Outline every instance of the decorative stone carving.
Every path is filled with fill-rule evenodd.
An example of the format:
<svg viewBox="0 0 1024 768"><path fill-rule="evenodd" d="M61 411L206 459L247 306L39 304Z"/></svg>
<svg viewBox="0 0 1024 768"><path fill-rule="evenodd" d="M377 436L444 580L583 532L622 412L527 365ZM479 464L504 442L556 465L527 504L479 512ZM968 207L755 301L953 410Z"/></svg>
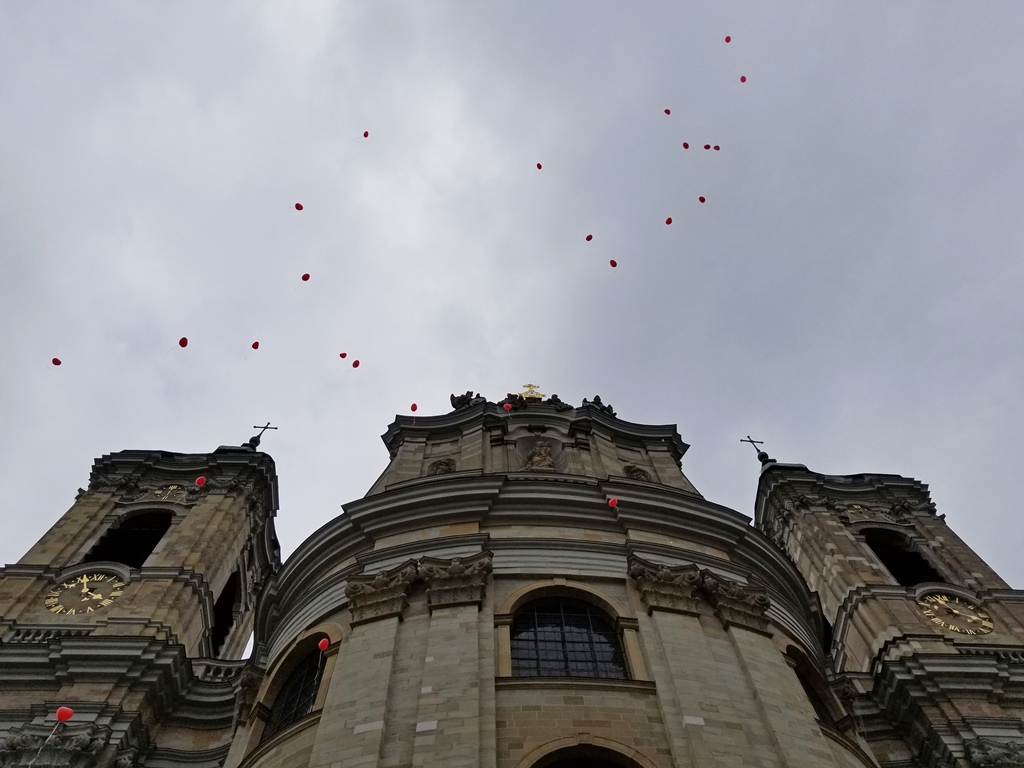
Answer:
<svg viewBox="0 0 1024 768"><path fill-rule="evenodd" d="M840 521L847 524L866 521L881 522L905 525L911 524L910 516L903 507L896 505L889 506L879 505L869 505L857 503L850 503L846 504L837 504L834 509Z"/></svg>
<svg viewBox="0 0 1024 768"><path fill-rule="evenodd" d="M787 498L782 500L781 505L777 507L766 528L765 532L778 547L783 548L796 513L796 506L793 499Z"/></svg>
<svg viewBox="0 0 1024 768"><path fill-rule="evenodd" d="M651 482L651 477L647 471L633 464L626 464L623 469L626 476L630 479Z"/></svg>
<svg viewBox="0 0 1024 768"><path fill-rule="evenodd" d="M420 560L419 567L420 576L426 581L428 601L430 609L453 605L480 604L484 596L487 576L492 570L492 552L486 551L467 558L456 557L449 560L425 557Z"/></svg>
<svg viewBox="0 0 1024 768"><path fill-rule="evenodd" d="M557 394L553 394L545 401L545 404L552 405L559 411L574 410L574 406L568 404L561 400Z"/></svg>
<svg viewBox="0 0 1024 768"><path fill-rule="evenodd" d="M1024 744L1017 742L1001 742L990 739L981 738L965 742L965 748L969 759L975 768L1024 768Z"/></svg>
<svg viewBox="0 0 1024 768"><path fill-rule="evenodd" d="M614 417L616 414L614 410L610 404L604 404L599 395L595 395L592 400L588 401L585 397L582 402L583 407L591 406L602 412L606 413Z"/></svg>
<svg viewBox="0 0 1024 768"><path fill-rule="evenodd" d="M239 727L246 724L255 704L258 690L265 674L265 670L248 663L243 669L235 684L235 694L236 698L232 729L233 731Z"/></svg>
<svg viewBox="0 0 1024 768"><path fill-rule="evenodd" d="M450 458L442 458L433 462L428 466L426 474L430 476L448 474L454 472L456 468L456 463L454 459Z"/></svg>
<svg viewBox="0 0 1024 768"><path fill-rule="evenodd" d="M96 763L96 756L106 745L109 738L109 732L90 723L85 725L61 726L56 731L44 725L28 724L10 731L0 742L0 768L27 768L30 764L35 768L90 768Z"/></svg>
<svg viewBox="0 0 1024 768"><path fill-rule="evenodd" d="M138 749L132 748L118 753L114 761L114 768L136 768L139 764L138 760L139 754Z"/></svg>
<svg viewBox="0 0 1024 768"><path fill-rule="evenodd" d="M405 563L389 570L379 572L374 575L361 575L351 577L346 588L346 595L348 599L352 625L389 617L401 615L408 603L408 594L417 574L416 561L410 560Z"/></svg>
<svg viewBox="0 0 1024 768"><path fill-rule="evenodd" d="M726 626L734 624L767 632L768 622L765 613L772 603L764 587L740 584L715 575L705 569L702 573L704 591L707 595L710 604L714 606L716 614Z"/></svg>
<svg viewBox="0 0 1024 768"><path fill-rule="evenodd" d="M554 458L551 451L551 445L550 441L543 439L538 439L533 448L527 457L526 462L523 467L523 471L551 471L555 470Z"/></svg>
<svg viewBox="0 0 1024 768"><path fill-rule="evenodd" d="M476 395L470 390L462 395L450 394L450 401L453 409L457 410L470 407L485 402L485 398L481 397L478 393Z"/></svg>
<svg viewBox="0 0 1024 768"><path fill-rule="evenodd" d="M696 565L669 567L648 562L634 555L629 558L629 573L636 583L636 587L649 612L656 609L690 613L700 613L700 603L706 603L726 626L733 624L760 631L767 631L768 621L765 614L771 603L764 587L741 584L712 573L708 570L700 570Z"/></svg>
<svg viewBox="0 0 1024 768"><path fill-rule="evenodd" d="M700 572L696 565L672 567L654 564L634 556L629 559L629 575L635 580L637 589L644 604L648 606L649 611L656 608L666 610L697 613L698 596L697 591L701 583Z"/></svg>

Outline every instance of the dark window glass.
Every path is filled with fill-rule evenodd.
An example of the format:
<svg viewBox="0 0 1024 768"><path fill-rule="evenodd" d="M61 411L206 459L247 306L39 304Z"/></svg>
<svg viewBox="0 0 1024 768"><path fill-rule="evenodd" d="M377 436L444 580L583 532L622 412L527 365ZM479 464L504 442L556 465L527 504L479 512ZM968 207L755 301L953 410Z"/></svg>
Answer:
<svg viewBox="0 0 1024 768"><path fill-rule="evenodd" d="M904 537L891 531L876 529L869 529L864 531L865 542L883 565L901 586L911 587L924 582L942 582L946 581L920 554L909 547Z"/></svg>
<svg viewBox="0 0 1024 768"><path fill-rule="evenodd" d="M234 624L234 617L236 605L239 601L239 594L240 580L238 572L234 572L231 576L223 589L214 606L214 623L211 634L211 643L214 656L219 656L226 640Z"/></svg>
<svg viewBox="0 0 1024 768"><path fill-rule="evenodd" d="M83 563L102 561L112 561L122 563L133 568L140 568L152 553L172 523L172 514L164 512L147 512L124 520L118 527L109 529L83 559Z"/></svg>
<svg viewBox="0 0 1024 768"><path fill-rule="evenodd" d="M267 738L310 713L315 702L324 666L324 654L315 650L302 659L289 675L273 702L262 738Z"/></svg>
<svg viewBox="0 0 1024 768"><path fill-rule="evenodd" d="M557 598L536 601L525 606L516 614L511 631L512 676L579 677L625 679L626 675L623 655L614 627L602 613L583 602Z"/></svg>

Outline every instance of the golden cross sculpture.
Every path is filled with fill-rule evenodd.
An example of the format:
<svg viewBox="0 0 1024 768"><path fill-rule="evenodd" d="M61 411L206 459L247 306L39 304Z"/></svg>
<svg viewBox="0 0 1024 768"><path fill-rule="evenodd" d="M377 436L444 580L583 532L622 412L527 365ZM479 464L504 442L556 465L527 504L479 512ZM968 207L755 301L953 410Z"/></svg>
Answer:
<svg viewBox="0 0 1024 768"><path fill-rule="evenodd" d="M533 384L525 384L527 385L522 385L526 391L520 393L521 397L532 399L542 399L547 396L538 392L538 386Z"/></svg>

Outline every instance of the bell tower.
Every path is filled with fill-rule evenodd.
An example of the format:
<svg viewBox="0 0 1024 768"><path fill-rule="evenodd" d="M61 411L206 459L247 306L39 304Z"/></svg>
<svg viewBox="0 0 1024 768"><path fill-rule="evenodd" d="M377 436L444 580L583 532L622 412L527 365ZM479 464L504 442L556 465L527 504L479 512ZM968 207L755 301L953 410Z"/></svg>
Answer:
<svg viewBox="0 0 1024 768"><path fill-rule="evenodd" d="M203 455L129 449L96 459L87 489L80 490L73 505L18 563L0 569L0 731L8 734L0 744L0 765L87 765L136 767L158 739L171 750L201 746L194 735L178 746L176 733L193 719L192 727L213 736L231 725L235 699L230 685L211 688L211 683L235 680L245 663L238 660L251 633L256 602L262 586L281 565L273 521L279 497L273 459L258 450L258 436L241 446L224 446ZM55 738L52 731L57 706L72 706L76 715ZM214 765L226 754L227 745L211 745L207 755Z"/></svg>
<svg viewBox="0 0 1024 768"><path fill-rule="evenodd" d="M926 484L909 478L888 474L824 475L797 464L782 464L760 451L762 466L755 507L755 525L788 554L820 601L827 623L822 642L838 693L884 766L1024 766L1024 591L1011 589L937 514Z"/></svg>

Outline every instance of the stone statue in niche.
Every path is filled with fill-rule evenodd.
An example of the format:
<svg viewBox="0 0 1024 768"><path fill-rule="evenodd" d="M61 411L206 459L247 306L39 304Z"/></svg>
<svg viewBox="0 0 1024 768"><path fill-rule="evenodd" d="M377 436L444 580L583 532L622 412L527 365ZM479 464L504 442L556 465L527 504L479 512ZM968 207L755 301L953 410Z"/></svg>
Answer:
<svg viewBox="0 0 1024 768"><path fill-rule="evenodd" d="M531 470L551 471L555 469L554 459L551 452L551 446L550 441L543 439L538 439L533 449L529 454L523 469L533 471Z"/></svg>
<svg viewBox="0 0 1024 768"><path fill-rule="evenodd" d="M454 472L456 467L455 461L450 458L443 458L433 462L428 466L426 474L430 476L448 474Z"/></svg>
<svg viewBox="0 0 1024 768"><path fill-rule="evenodd" d="M636 465L628 464L624 466L624 470L626 477L634 480L649 481L651 480L649 473Z"/></svg>

